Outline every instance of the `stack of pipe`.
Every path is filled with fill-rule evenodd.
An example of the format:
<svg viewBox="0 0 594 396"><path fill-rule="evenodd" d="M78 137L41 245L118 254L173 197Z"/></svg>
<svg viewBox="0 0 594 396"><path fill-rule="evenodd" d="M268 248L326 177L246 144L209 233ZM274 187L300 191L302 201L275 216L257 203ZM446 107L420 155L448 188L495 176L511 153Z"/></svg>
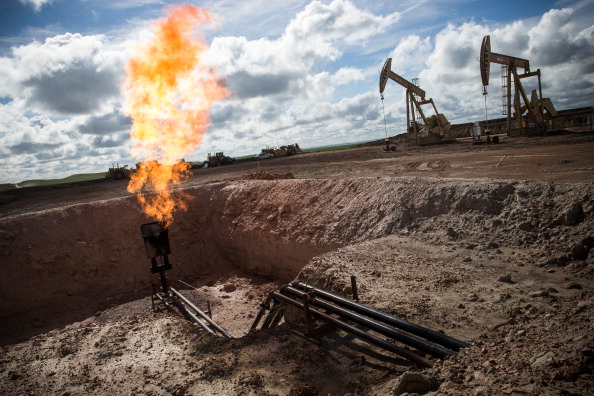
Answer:
<svg viewBox="0 0 594 396"><path fill-rule="evenodd" d="M271 293L269 299L297 307L305 311L306 318L310 315L320 320L331 324L368 342L405 358L423 367L433 367L433 362L410 349L401 347L390 341L396 341L423 353L442 359L454 354L462 348L470 346L471 344L393 316L327 291L309 285L300 281L296 281L290 285L282 287L280 291ZM369 331L388 337L388 341L373 334Z"/></svg>

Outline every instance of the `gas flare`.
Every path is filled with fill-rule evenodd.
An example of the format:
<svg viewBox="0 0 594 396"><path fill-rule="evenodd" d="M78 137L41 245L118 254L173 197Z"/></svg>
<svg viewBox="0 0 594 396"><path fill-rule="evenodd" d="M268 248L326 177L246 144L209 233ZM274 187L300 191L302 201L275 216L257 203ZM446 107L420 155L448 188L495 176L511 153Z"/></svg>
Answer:
<svg viewBox="0 0 594 396"><path fill-rule="evenodd" d="M141 162L133 173L127 191L136 194L144 212L168 227L173 220L173 212L178 209L187 210L188 194L173 191L187 178L190 164L179 160L194 151L199 144L210 122L208 114L214 102L229 95L214 69L203 64L203 56L209 45L195 32L197 27L212 20L210 12L186 4L173 6L167 9L167 18L156 21L154 38L150 42L136 46L126 66L127 74L124 85L126 94L126 112L132 119L131 137L134 143L131 149L132 156Z"/></svg>

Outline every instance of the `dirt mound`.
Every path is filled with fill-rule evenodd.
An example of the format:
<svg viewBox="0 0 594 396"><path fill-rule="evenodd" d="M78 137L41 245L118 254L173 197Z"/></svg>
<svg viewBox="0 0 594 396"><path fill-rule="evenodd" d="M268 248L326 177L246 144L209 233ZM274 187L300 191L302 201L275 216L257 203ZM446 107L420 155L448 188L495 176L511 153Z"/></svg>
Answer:
<svg viewBox="0 0 594 396"><path fill-rule="evenodd" d="M241 176L241 180L270 180L289 179L293 179L295 178L292 173L280 174L264 172L257 172L255 173L248 174Z"/></svg>

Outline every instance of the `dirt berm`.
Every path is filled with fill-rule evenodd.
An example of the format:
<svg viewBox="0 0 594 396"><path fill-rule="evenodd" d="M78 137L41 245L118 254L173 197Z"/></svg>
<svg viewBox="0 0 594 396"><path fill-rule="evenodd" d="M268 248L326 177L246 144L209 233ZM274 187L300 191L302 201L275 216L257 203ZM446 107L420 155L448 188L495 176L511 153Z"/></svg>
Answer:
<svg viewBox="0 0 594 396"><path fill-rule="evenodd" d="M139 227L150 220L141 213L134 197L110 199L5 217L0 224L0 252L3 260L0 281L0 333L3 345L0 363L0 393L7 395L40 394L187 394L252 395L437 394L590 394L594 384L594 303L594 184L482 179L452 179L425 177L374 177L333 179L239 180L185 188L192 197L187 212L177 213L169 234L174 269L168 273L171 282L181 280L195 287L184 291L198 304L212 302L214 319L235 337L231 341L210 337L175 315L152 312L147 298L151 277ZM469 342L474 345L425 372L384 351L368 351L341 332L321 337L320 348L288 333L288 325L247 334L265 294L296 278L349 296L351 275L357 276L361 298L368 305Z"/></svg>

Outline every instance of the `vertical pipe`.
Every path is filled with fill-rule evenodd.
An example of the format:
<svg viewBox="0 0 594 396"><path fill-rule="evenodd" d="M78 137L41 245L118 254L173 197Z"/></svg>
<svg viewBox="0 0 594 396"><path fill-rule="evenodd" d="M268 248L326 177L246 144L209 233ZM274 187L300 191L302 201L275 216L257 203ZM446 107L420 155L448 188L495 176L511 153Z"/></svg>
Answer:
<svg viewBox="0 0 594 396"><path fill-rule="evenodd" d="M356 280L356 276L351 276L351 285L353 297L353 300L359 302L358 292Z"/></svg>
<svg viewBox="0 0 594 396"><path fill-rule="evenodd" d="M511 109L511 67L513 66L508 66L507 75L507 122L508 134L510 134L511 130L511 114L512 116Z"/></svg>
<svg viewBox="0 0 594 396"><path fill-rule="evenodd" d="M407 88L406 93L406 112L407 116L406 131L407 137L410 144L411 137L410 139L410 126L409 101L409 91Z"/></svg>
<svg viewBox="0 0 594 396"><path fill-rule="evenodd" d="M307 335L311 334L311 330L312 328L311 323L311 319L309 309L309 296L305 293L303 293L301 297L303 302L306 330L306 335Z"/></svg>

